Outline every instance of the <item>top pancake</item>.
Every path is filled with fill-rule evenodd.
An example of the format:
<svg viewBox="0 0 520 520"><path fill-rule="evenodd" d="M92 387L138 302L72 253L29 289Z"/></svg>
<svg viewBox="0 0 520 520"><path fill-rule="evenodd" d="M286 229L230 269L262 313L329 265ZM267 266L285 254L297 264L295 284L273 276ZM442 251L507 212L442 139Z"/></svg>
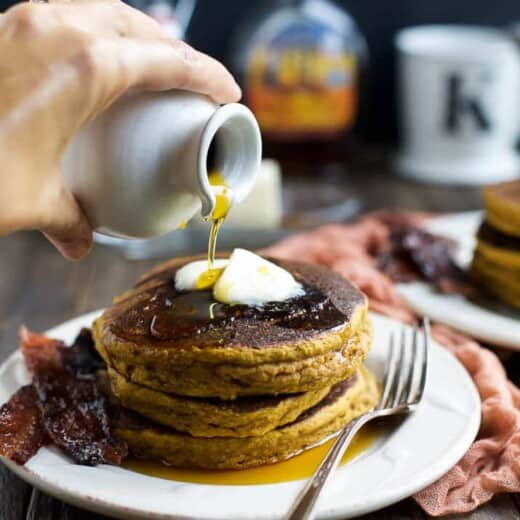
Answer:
<svg viewBox="0 0 520 520"><path fill-rule="evenodd" d="M176 292L173 279L177 269L196 258L173 259L147 275L131 290L119 297L92 326L97 349L108 365L128 381L166 393L188 396L233 399L239 396L307 392L329 386L347 378L359 367L368 351L372 333L367 314L367 301L364 295L340 275L327 269L298 262L276 261L279 265L292 273L305 287L306 295L284 302L266 304L260 307L221 304L213 301L210 291Z"/></svg>
<svg viewBox="0 0 520 520"><path fill-rule="evenodd" d="M214 301L210 291L194 291L187 293L180 293L173 287L176 270L194 259L184 258L167 262L142 278L135 288L115 299L114 303L103 315L105 333L116 338L141 345L159 345L164 348L186 349L244 347L259 349L297 342L324 334L328 331L343 329L348 326L358 312L366 306L366 299L363 294L340 275L322 267L291 261L275 261L278 265L287 270L306 288L306 295L288 301L259 307L220 304ZM213 320L208 316L211 311L214 316Z"/></svg>

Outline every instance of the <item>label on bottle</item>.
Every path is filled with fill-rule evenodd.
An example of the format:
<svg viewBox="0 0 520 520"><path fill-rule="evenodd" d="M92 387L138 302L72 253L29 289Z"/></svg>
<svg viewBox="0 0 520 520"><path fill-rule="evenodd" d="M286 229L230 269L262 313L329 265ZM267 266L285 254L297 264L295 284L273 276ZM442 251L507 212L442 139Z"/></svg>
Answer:
<svg viewBox="0 0 520 520"><path fill-rule="evenodd" d="M358 68L357 57L351 49L346 49L342 36L328 27L316 22L292 22L269 40L256 45L250 53L246 70L245 85L246 101L255 114L264 133L280 139L316 138L326 137L346 130L352 126L357 112L357 76Z"/></svg>

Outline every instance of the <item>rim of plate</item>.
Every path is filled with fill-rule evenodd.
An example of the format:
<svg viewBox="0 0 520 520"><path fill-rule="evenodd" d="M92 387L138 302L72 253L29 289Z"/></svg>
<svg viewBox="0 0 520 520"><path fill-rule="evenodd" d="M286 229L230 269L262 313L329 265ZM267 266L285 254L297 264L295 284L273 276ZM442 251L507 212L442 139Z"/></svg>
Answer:
<svg viewBox="0 0 520 520"><path fill-rule="evenodd" d="M430 355L430 367L424 402L416 413L376 441L373 446L338 470L322 498L318 517L324 519L345 519L380 509L409 496L435 481L457 463L474 440L480 425L480 399L470 376L454 356L432 340ZM35 487L61 500L105 515L122 518L181 519L230 519L244 520L281 518L303 485L303 480L272 484L235 486L182 483L138 474L125 469L108 466L89 468L75 464L53 448L43 448L26 466L20 466L9 460L1 459L14 473ZM118 477L135 479L144 498L150 488L165 494L173 509L169 512L144 506L125 505L125 491L120 496L107 498L105 489L96 489L106 481L115 486ZM410 442L419 441L416 433L431 433L432 423L435 434L432 438L438 443L445 435L443 447L437 446L442 456L426 459L419 470L399 482L399 471L403 472L404 462L414 463L418 453L406 452ZM380 353L369 355L366 363L381 377L383 369L388 331L402 325L395 320L371 313L375 331L372 353L379 347ZM81 326L88 326L101 311L94 311L63 323L49 330L46 334L70 341ZM0 367L0 401L3 401L7 377L20 378L20 372L25 371L20 353L16 351ZM379 489L376 497L372 492L360 497L349 497L345 490L356 488L362 475L371 469L376 481L383 479L383 487L371 484L371 489ZM72 469L77 480L60 481L52 472L54 468ZM246 510L215 511L213 507L229 507L230 496L245 503ZM449 435L445 428L437 428L443 416L453 430ZM445 393L446 380L451 377L453 386ZM259 505L272 507L264 512L253 509ZM48 458L41 468L31 462ZM11 384L20 386L24 381L12 380ZM428 446L424 446L421 455L427 455ZM202 503L208 504L205 510L200 508ZM193 515L185 508L194 508ZM184 500L184 510L178 506ZM89 490L87 481L92 483Z"/></svg>

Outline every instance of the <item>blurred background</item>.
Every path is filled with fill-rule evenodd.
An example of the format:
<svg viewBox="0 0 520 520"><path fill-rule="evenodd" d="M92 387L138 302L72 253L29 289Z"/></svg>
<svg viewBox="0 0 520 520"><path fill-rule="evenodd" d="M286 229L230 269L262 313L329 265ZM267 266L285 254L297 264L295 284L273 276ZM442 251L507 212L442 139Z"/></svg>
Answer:
<svg viewBox="0 0 520 520"><path fill-rule="evenodd" d="M358 134L373 142L394 143L397 138L395 79L395 58L393 39L400 28L422 24L472 24L502 27L520 19L520 5L515 0L499 0L492 2L481 0L396 0L392 1L370 0L337 0L336 4L346 10L352 16L366 40L369 52L369 71L370 81L366 93L368 110L364 113L362 128ZM239 0L198 0L188 32L188 39L195 46L230 65L233 52L233 36L240 24L249 21L261 6L274 7L285 2L254 0L246 2Z"/></svg>

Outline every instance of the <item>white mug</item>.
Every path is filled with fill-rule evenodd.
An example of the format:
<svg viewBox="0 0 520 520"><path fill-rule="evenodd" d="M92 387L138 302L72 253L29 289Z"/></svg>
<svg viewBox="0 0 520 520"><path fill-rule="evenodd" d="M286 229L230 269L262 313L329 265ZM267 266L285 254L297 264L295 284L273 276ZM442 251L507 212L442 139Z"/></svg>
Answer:
<svg viewBox="0 0 520 520"><path fill-rule="evenodd" d="M507 32L492 28L473 26L430 25L408 28L398 32L395 42L398 53L398 85L401 146L397 162L397 171L404 176L435 183L476 185L511 180L520 175L520 162L516 147L520 133L520 53L516 43Z"/></svg>

